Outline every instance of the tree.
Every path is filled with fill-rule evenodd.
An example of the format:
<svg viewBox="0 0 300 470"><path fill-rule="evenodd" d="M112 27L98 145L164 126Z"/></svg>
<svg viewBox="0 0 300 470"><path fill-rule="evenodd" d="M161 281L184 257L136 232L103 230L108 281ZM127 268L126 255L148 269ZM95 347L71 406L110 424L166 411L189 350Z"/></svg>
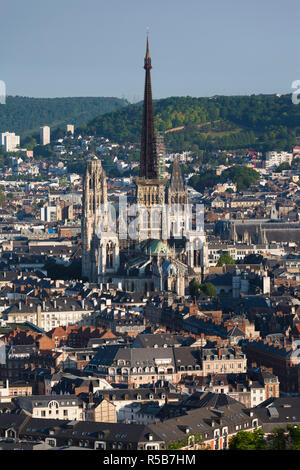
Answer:
<svg viewBox="0 0 300 470"><path fill-rule="evenodd" d="M268 445L264 438L264 433L261 428L253 431L254 432L244 431L240 431L230 440L229 447L230 450L264 450L268 449Z"/></svg>
<svg viewBox="0 0 300 470"><path fill-rule="evenodd" d="M218 267L229 264L236 264L233 258L227 253L222 253L217 263L217 265Z"/></svg>
<svg viewBox="0 0 300 470"><path fill-rule="evenodd" d="M60 177L59 184L61 186L66 186L68 185L68 181L67 181L66 177L62 177L61 179Z"/></svg>
<svg viewBox="0 0 300 470"><path fill-rule="evenodd" d="M209 297L216 297L216 290L215 286L211 283L209 282L205 282L200 285L200 288L203 293Z"/></svg>
<svg viewBox="0 0 300 470"><path fill-rule="evenodd" d="M221 176L221 180L224 181L229 180L237 184L237 190L240 191L248 188L252 184L259 180L260 176L258 172L251 168L247 167L236 165L224 171Z"/></svg>
<svg viewBox="0 0 300 470"><path fill-rule="evenodd" d="M291 449L294 450L300 450L300 426L292 427L294 426L288 426L287 428L289 432L289 436L292 446L291 444Z"/></svg>
<svg viewBox="0 0 300 470"><path fill-rule="evenodd" d="M24 147L28 150L33 150L38 144L36 139L31 136L28 136L23 140L22 145Z"/></svg>
<svg viewBox="0 0 300 470"><path fill-rule="evenodd" d="M291 168L291 167L288 162L284 162L282 163L278 166L277 167L275 171L277 173L278 173L284 170L290 170Z"/></svg>
<svg viewBox="0 0 300 470"><path fill-rule="evenodd" d="M190 282L189 287L189 291L190 295L194 297L198 297L200 293L201 289L201 283L195 279L194 279Z"/></svg>
<svg viewBox="0 0 300 470"><path fill-rule="evenodd" d="M287 446L287 437L285 434L285 430L282 428L274 428L271 434L268 438L268 439L271 443L271 449L274 450L286 450Z"/></svg>

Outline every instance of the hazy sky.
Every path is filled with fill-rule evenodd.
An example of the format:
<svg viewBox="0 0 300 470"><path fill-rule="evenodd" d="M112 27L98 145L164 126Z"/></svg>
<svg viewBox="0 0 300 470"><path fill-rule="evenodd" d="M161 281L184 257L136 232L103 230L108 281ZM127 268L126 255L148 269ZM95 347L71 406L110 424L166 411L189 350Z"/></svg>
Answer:
<svg viewBox="0 0 300 470"><path fill-rule="evenodd" d="M0 0L0 79L6 82L7 94L41 97L72 96L124 96L130 100L143 98L144 63L146 27L150 27L150 50L152 58L152 85L154 98L173 96L211 96L216 94L286 93L291 91L291 82L300 78L300 30L299 26L300 0L97 0Z"/></svg>

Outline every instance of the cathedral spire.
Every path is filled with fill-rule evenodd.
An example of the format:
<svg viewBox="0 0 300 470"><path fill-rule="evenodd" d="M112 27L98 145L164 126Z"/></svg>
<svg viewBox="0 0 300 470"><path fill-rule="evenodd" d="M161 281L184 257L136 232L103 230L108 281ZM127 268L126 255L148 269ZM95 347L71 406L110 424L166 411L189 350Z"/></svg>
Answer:
<svg viewBox="0 0 300 470"><path fill-rule="evenodd" d="M146 53L144 61L145 77L144 102L143 107L143 117L141 141L140 164L140 171L139 176L148 179L154 179L158 178L158 163L155 134L154 125L154 117L150 71L152 67L149 49L149 40L147 35Z"/></svg>

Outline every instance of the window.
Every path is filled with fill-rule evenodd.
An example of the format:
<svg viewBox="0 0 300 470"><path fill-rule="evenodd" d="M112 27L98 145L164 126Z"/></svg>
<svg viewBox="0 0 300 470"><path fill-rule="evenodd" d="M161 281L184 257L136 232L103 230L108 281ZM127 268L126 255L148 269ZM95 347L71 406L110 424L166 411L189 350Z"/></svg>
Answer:
<svg viewBox="0 0 300 470"><path fill-rule="evenodd" d="M56 440L54 439L46 439L46 443L52 447L55 447L56 443Z"/></svg>
<svg viewBox="0 0 300 470"><path fill-rule="evenodd" d="M98 450L105 450L105 442L97 442L96 440L95 445L95 449Z"/></svg>

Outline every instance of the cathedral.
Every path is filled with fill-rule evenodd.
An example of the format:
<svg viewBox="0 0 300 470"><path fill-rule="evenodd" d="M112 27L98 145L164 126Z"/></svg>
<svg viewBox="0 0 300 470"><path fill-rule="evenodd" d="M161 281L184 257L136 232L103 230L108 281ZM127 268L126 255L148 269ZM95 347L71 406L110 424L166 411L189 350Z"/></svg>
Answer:
<svg viewBox="0 0 300 470"><path fill-rule="evenodd" d="M112 216L108 199L106 175L102 167L101 160L94 156L87 161L83 184L82 219L82 276L90 282L101 284L112 283L118 288L130 292L142 292L149 295L155 292L168 291L183 297L190 281L195 278L202 280L207 264L207 247L203 223L195 226L196 215L188 200L188 192L182 176L179 160L175 157L170 178L165 176L161 142L155 132L151 80L151 59L149 51L149 42L147 37L146 55L144 60L145 80L139 175L134 181L135 189L134 202L122 209L120 205L115 218Z"/></svg>

